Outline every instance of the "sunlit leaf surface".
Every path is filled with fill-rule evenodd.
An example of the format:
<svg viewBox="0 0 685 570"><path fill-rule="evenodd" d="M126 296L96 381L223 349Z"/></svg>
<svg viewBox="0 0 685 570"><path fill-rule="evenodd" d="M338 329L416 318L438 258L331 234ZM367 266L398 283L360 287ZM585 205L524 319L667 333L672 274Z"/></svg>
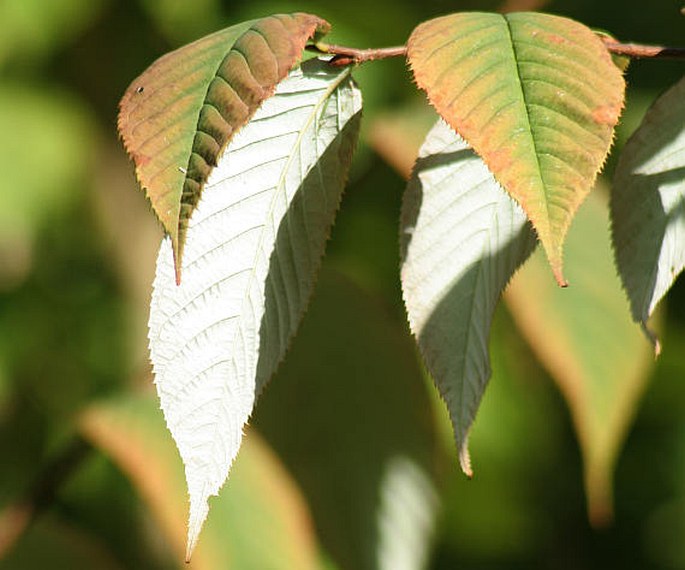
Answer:
<svg viewBox="0 0 685 570"><path fill-rule="evenodd" d="M483 159L497 180L522 207L537 231L558 282L563 285L562 254L564 239L576 210L590 191L607 154L623 103L624 81L601 40L587 27L571 20L551 15L525 12L502 15L489 13L458 13L431 20L418 26L411 35L408 45L408 56L416 80L440 114L471 146Z"/></svg>
<svg viewBox="0 0 685 570"><path fill-rule="evenodd" d="M272 16L239 24L213 34L163 56L132 82L121 100L118 127L126 148L136 164L136 175L152 203L155 212L172 240L179 271L187 225L204 186L224 149L237 130L245 124L264 100L271 96L277 83L284 78L299 58L306 42L316 31L328 31L328 23L315 16L304 14Z"/></svg>
<svg viewBox="0 0 685 570"><path fill-rule="evenodd" d="M647 113L641 125L625 146L615 172L611 197L611 212L613 245L622 282L630 300L633 318L646 328L646 322L685 265L685 79L682 79L656 101Z"/></svg>
<svg viewBox="0 0 685 570"><path fill-rule="evenodd" d="M417 340L422 355L449 409L462 468L467 475L472 475L467 445L468 434L490 375L488 340L493 313L502 291L519 265L528 257L535 246L535 236L524 213L500 187L482 161L446 123L439 121L426 138L404 197L401 226L402 289L411 329Z"/></svg>
<svg viewBox="0 0 685 570"><path fill-rule="evenodd" d="M166 419L183 458L191 500L189 544L192 549L208 509L207 498L218 493L240 446L243 429L257 396L281 360L307 304L342 191L358 133L361 99L348 70L333 69L316 59L304 64L279 85L276 95L265 102L251 122L238 133L210 177L201 202L190 223L183 265L184 281L176 286L169 237L163 243L159 254L151 308L149 338L157 388Z"/></svg>
<svg viewBox="0 0 685 570"><path fill-rule="evenodd" d="M649 374L651 358L649 345L630 318L628 307L613 266L609 240L606 208L599 196L592 196L580 211L568 239L567 256L571 287L560 290L548 276L543 258L535 255L517 275L507 292L507 300L516 322L532 348L559 386L569 405L583 453L586 489L590 519L597 524L605 523L612 515L612 476L617 456Z"/></svg>

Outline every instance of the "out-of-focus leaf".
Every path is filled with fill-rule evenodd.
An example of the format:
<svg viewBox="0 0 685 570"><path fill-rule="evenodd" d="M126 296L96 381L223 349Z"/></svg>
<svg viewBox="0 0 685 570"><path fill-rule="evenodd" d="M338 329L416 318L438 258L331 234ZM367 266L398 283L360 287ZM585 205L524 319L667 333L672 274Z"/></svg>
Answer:
<svg viewBox="0 0 685 570"><path fill-rule="evenodd" d="M586 491L590 518L596 524L601 524L612 516L612 475L617 456L648 377L651 361L649 347L635 324L631 322L627 305L611 261L606 208L598 196L593 196L579 213L577 221L569 235L567 253L571 287L562 290L554 286L546 273L544 263L540 256L534 256L515 278L507 293L507 301L517 324L536 354L559 386L569 405L583 453Z"/></svg>
<svg viewBox="0 0 685 570"><path fill-rule="evenodd" d="M0 291L15 284L30 270L33 237L46 223L53 223L78 196L93 158L90 148L92 133L89 117L80 109L76 101L61 93L44 92L6 83L0 87L0 171L2 175L2 207L0 211Z"/></svg>
<svg viewBox="0 0 685 570"><path fill-rule="evenodd" d="M4 558L0 559L0 570L24 570L49 569L90 568L100 570L122 570L112 553L107 552L98 541L81 530L69 526L53 516L44 516L29 528L27 533L23 535L11 551Z"/></svg>
<svg viewBox="0 0 685 570"><path fill-rule="evenodd" d="M462 469L468 476L472 476L468 447L468 434L490 375L488 344L491 321L502 291L520 264L530 255L536 244L535 235L522 210L501 188L483 162L447 124L440 120L427 136L405 193L401 223L402 290L411 328L427 366L449 409Z"/></svg>
<svg viewBox="0 0 685 570"><path fill-rule="evenodd" d="M208 510L207 498L219 492L240 445L243 430L256 398L279 364L305 310L343 189L359 129L361 97L347 69L336 69L313 59L292 72L246 127L236 136L209 179L203 198L189 227L182 285L175 285L170 238L163 242L158 258L150 318L150 348L159 396L168 424L184 460L191 501L188 547L192 548Z"/></svg>
<svg viewBox="0 0 685 570"><path fill-rule="evenodd" d="M400 322L391 319L382 303L339 274L330 270L323 272L311 305L285 362L257 408L254 423L279 454L300 485L309 503L322 543L335 563L343 570L418 570L427 562L437 507L437 473L443 459L431 413L431 406L412 343Z"/></svg>
<svg viewBox="0 0 685 570"><path fill-rule="evenodd" d="M251 433L235 463L231 483L213 503L213 513L208 519L202 542L195 551L190 568L213 570L218 568L313 569L317 567L318 554L308 511L299 491L276 457L255 433ZM144 501L148 504L180 562L184 549L187 498L183 475L183 466L165 427L163 418L156 403L149 397L128 397L91 406L81 417L81 432L109 457L128 475Z"/></svg>
<svg viewBox="0 0 685 570"><path fill-rule="evenodd" d="M412 104L402 108L376 116L368 127L365 138L373 149L401 175L406 179L409 179L421 145L431 127L436 123L436 112L424 102L420 105Z"/></svg>
<svg viewBox="0 0 685 570"><path fill-rule="evenodd" d="M10 61L28 61L45 56L83 30L92 20L96 18L105 4L104 0L3 0L0 4L0 21L2 28L0 35L0 67Z"/></svg>
<svg viewBox="0 0 685 570"><path fill-rule="evenodd" d="M633 318L646 329L646 323L658 303L669 289L685 265L685 79L682 79L658 99L648 111L642 123L625 146L615 172L610 201L613 244L620 275L629 299ZM650 338L657 339L648 331Z"/></svg>
<svg viewBox="0 0 685 570"><path fill-rule="evenodd" d="M177 278L179 282L182 253L188 222L199 200L203 188L224 150L236 131L246 124L263 101L272 95L276 86L287 74L300 57L306 41L316 33L325 33L329 28L328 23L316 16L298 13L293 15L277 15L238 24L208 36L161 57L132 82L121 100L118 127L126 149L136 164L136 174L162 224L171 238L176 259Z"/></svg>
<svg viewBox="0 0 685 570"><path fill-rule="evenodd" d="M622 76L600 39L586 26L568 19L545 14L521 12L512 14L464 13L450 15L425 22L415 29L408 42L408 56L416 81L442 116L480 155L497 180L521 206L536 229L558 282L563 285L562 254L565 237L577 209L590 191L607 154L623 103L625 84Z"/></svg>

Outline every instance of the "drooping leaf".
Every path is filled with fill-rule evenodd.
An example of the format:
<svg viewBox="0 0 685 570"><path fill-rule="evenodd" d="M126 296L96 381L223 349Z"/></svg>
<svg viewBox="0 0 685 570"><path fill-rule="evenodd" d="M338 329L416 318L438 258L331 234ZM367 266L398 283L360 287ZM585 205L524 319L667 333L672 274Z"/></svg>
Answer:
<svg viewBox="0 0 685 570"><path fill-rule="evenodd" d="M602 524L612 517L612 475L617 456L647 379L651 362L649 346L629 317L627 304L611 262L606 208L599 196L593 195L579 212L577 220L569 234L567 256L572 287L560 291L548 277L543 258L535 255L518 274L507 291L506 299L518 326L543 364L558 385L569 405L583 454L586 490L590 519L596 524Z"/></svg>
<svg viewBox="0 0 685 570"><path fill-rule="evenodd" d="M190 567L195 570L214 570L220 568L267 568L277 570L303 569L312 570L318 567L318 555L310 516L300 491L270 448L253 432L235 464L231 484L213 504L213 509L201 542L195 552ZM184 554L185 520L187 501L182 464L165 428L163 417L156 402L150 397L131 396L94 404L81 415L80 427L83 435L112 460L128 477L143 501L147 504L169 545L179 561Z"/></svg>
<svg viewBox="0 0 685 570"><path fill-rule="evenodd" d="M493 313L502 291L519 265L529 256L535 246L535 236L524 213L500 187L482 161L446 123L440 121L429 133L422 147L404 198L401 224L402 290L411 328L427 366L438 387L450 413L462 468L467 475L472 475L467 445L468 434L490 374L488 339Z"/></svg>
<svg viewBox="0 0 685 570"><path fill-rule="evenodd" d="M197 204L204 186L223 151L237 130L247 123L261 103L273 94L275 87L287 74L299 58L307 40L317 32L324 33L329 29L327 22L313 15L297 13L292 15L277 15L242 23L215 33L161 57L130 85L120 103L118 127L125 146L135 163L137 176L166 232L170 235L176 259L177 277L179 282L182 253L188 222Z"/></svg>
<svg viewBox="0 0 685 570"><path fill-rule="evenodd" d="M207 499L216 494L226 478L241 441L243 426L252 410L256 397L277 367L306 307L344 184L358 132L362 97L352 81L349 69L333 70L317 60L305 63L280 84L275 95L267 100L247 126L235 137L210 177L201 202L190 223L183 265L185 279L180 286L175 285L170 239L164 240L159 254L150 317L150 347L158 391L167 422L183 458L191 500L189 543L192 548L208 510Z"/></svg>
<svg viewBox="0 0 685 570"><path fill-rule="evenodd" d="M258 406L253 424L274 448L298 482L310 506L322 545L340 570L421 570L427 560L438 507L436 487L442 459L426 387L411 341L399 319L390 318L382 301L335 271L323 270L311 305L286 360Z"/></svg>
<svg viewBox="0 0 685 570"><path fill-rule="evenodd" d="M569 19L538 13L489 14L485 13L459 13L431 20L417 27L408 41L408 56L416 80L440 114L472 147L483 159L497 180L522 207L536 229L558 282L563 285L562 258L564 239L576 210L594 185L594 180L606 157L623 103L625 85L621 72L613 63L603 43L590 29Z"/></svg>
<svg viewBox="0 0 685 570"><path fill-rule="evenodd" d="M658 99L648 111L641 125L625 145L616 169L610 201L613 244L620 275L630 301L633 318L646 329L646 323L656 306L669 289L685 265L685 79L682 79ZM650 338L656 338L648 331Z"/></svg>

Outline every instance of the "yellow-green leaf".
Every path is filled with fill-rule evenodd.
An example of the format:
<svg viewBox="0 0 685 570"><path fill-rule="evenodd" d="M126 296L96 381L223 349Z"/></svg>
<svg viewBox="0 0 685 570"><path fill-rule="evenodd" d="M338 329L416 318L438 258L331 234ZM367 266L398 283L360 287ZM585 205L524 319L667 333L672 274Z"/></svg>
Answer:
<svg viewBox="0 0 685 570"><path fill-rule="evenodd" d="M566 234L577 209L592 188L597 174L605 160L623 104L625 84L621 72L614 64L602 41L589 28L569 19L545 14L521 12L503 15L491 13L457 13L425 22L416 28L409 39L408 56L417 84L425 90L431 103L445 119L483 159L498 181L522 207L536 229L558 282L563 285L562 250Z"/></svg>
<svg viewBox="0 0 685 570"><path fill-rule="evenodd" d="M298 13L291 15L277 15L242 23L215 33L161 57L130 85L120 103L118 127L126 149L135 163L137 176L173 244L177 277L180 282L180 264L187 225L209 175L232 136L248 121L263 101L272 95L278 82L283 79L298 60L307 40L318 32L324 33L329 29L328 23L314 15Z"/></svg>
<svg viewBox="0 0 685 570"><path fill-rule="evenodd" d="M251 433L236 462L231 483L213 503L213 511L207 522L203 540L199 544L190 567L197 570L225 568L264 568L288 570L292 568L311 570L318 568L318 551L308 510L299 490L269 447L255 433ZM162 413L152 398L129 396L91 406L81 417L81 431L94 445L111 458L128 477L155 518L171 548L175 550L180 561L184 552L187 500L182 462L166 429Z"/></svg>
<svg viewBox="0 0 685 570"><path fill-rule="evenodd" d="M617 457L648 376L651 359L650 346L631 319L628 305L615 272L609 240L607 206L594 194L579 212L577 222L569 233L567 252L572 287L560 291L547 274L543 258L534 255L514 279L507 293L507 301L517 324L542 363L557 383L569 405L582 450L589 515L594 523L601 524L612 516L612 475Z"/></svg>

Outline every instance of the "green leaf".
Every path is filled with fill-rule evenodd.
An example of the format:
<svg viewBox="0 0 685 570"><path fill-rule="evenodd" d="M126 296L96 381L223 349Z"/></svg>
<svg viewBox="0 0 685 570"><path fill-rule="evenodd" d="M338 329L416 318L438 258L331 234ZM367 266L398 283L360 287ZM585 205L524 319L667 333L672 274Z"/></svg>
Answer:
<svg viewBox="0 0 685 570"><path fill-rule="evenodd" d="M447 124L440 120L427 136L404 197L401 226L401 275L403 294L412 333L416 336L421 353L448 407L458 448L461 467L468 476L472 475L467 445L468 434L490 375L488 340L493 314L502 291L519 265L529 256L535 246L535 236L524 213L499 186L483 162Z"/></svg>
<svg viewBox="0 0 685 570"><path fill-rule="evenodd" d="M428 394L412 343L399 319L390 318L381 298L371 295L338 273L324 270L310 307L287 358L256 411L254 425L266 437L301 486L311 510L323 545L341 570L418 570L425 567L438 508L437 483L442 458Z"/></svg>
<svg viewBox="0 0 685 570"><path fill-rule="evenodd" d="M179 282L182 254L188 222L200 198L202 190L224 149L237 130L246 124L263 101L272 95L275 87L287 74L300 57L306 41L317 32L326 32L329 27L325 21L313 15L299 13L292 15L277 15L242 23L215 33L161 57L130 85L120 103L118 127L126 149L135 163L137 176L166 232L171 236L176 261L177 277Z"/></svg>
<svg viewBox="0 0 685 570"><path fill-rule="evenodd" d="M231 143L208 182L201 202L190 223L183 266L184 282L176 286L171 255L171 239L164 240L158 257L150 319L150 347L158 391L167 422L184 460L191 499L189 544L192 549L208 509L207 498L219 492L239 447L243 430L256 398L279 364L305 310L340 198L358 134L362 98L347 69L336 69L313 59L292 72Z"/></svg>
<svg viewBox="0 0 685 570"><path fill-rule="evenodd" d="M497 180L523 208L536 230L558 282L564 284L562 256L565 237L575 212L590 191L607 154L623 103L625 85L620 71L613 63L602 41L590 29L569 19L538 13L516 13L503 15L486 13L459 13L431 20L416 27L408 42L408 56L417 84L426 91L430 101L442 116L471 146L483 159Z"/></svg>
<svg viewBox="0 0 685 570"><path fill-rule="evenodd" d="M299 490L276 457L255 433L251 433L235 464L231 484L213 504L213 513L209 518L202 542L194 554L192 567L199 570L211 570L219 568L267 568L275 570L289 570L293 568L312 570L318 567L318 553L310 516ZM182 464L165 428L162 415L156 402L150 398L129 396L92 405L82 415L80 425L81 432L126 474L153 516L169 545L180 561L184 553L185 519L187 501Z"/></svg>
<svg viewBox="0 0 685 570"><path fill-rule="evenodd" d="M564 290L557 289L549 278L542 257L534 256L514 279L507 293L507 301L517 324L538 357L559 386L570 408L584 458L585 482L590 519L596 524L602 524L612 517L612 474L618 453L647 380L651 361L649 346L630 319L625 298L611 262L606 206L594 194L580 211L568 238L567 255L570 265L572 286Z"/></svg>
<svg viewBox="0 0 685 570"><path fill-rule="evenodd" d="M620 275L630 301L633 318L642 325L656 344L656 337L646 329L646 323L656 306L669 289L685 265L685 79L682 79L655 102L645 116L643 122L625 145L616 169L610 201L613 244Z"/></svg>

